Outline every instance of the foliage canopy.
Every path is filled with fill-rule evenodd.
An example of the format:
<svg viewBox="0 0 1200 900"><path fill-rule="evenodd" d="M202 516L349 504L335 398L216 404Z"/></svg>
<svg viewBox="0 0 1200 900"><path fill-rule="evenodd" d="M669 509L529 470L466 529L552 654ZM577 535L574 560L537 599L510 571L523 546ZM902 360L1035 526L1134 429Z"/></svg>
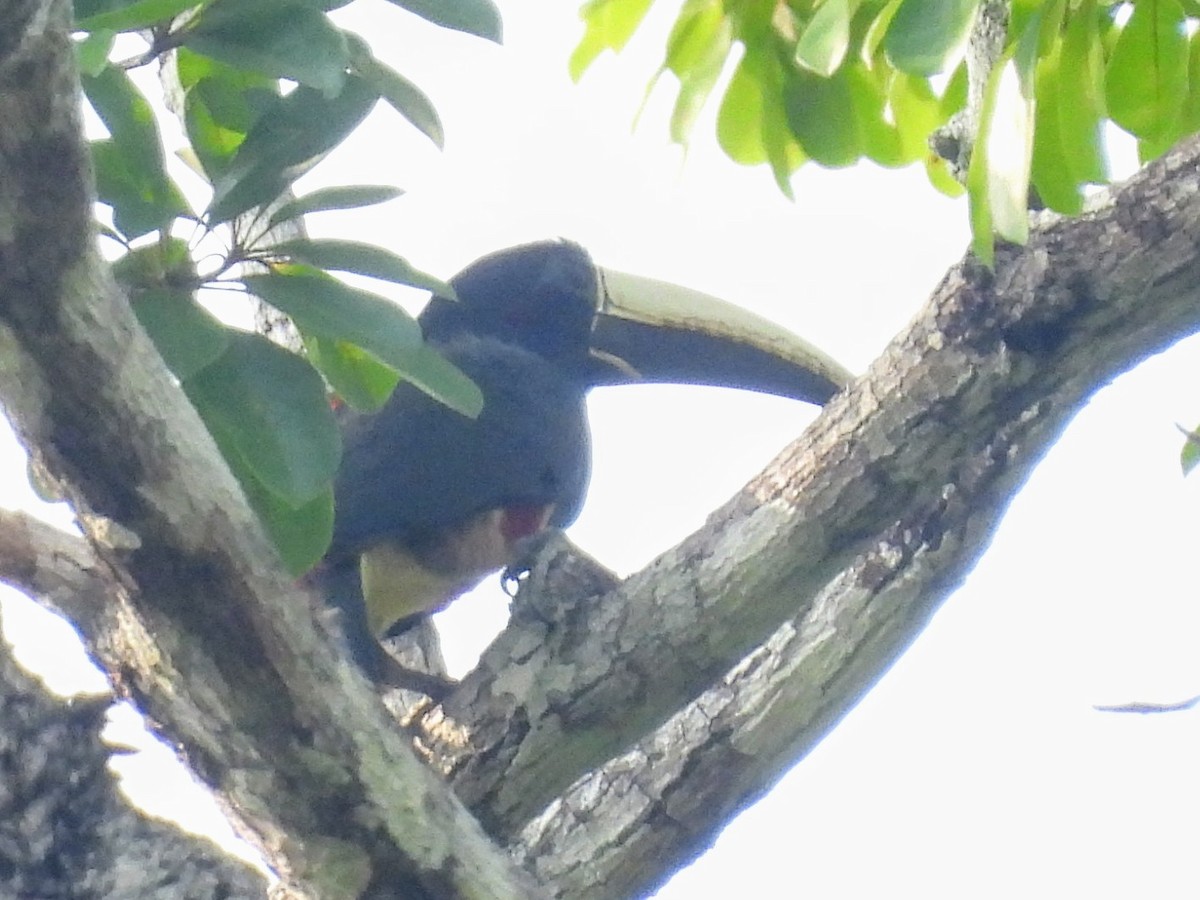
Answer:
<svg viewBox="0 0 1200 900"><path fill-rule="evenodd" d="M664 59L651 84L670 72L678 86L669 128L673 139L686 144L699 112L716 89L727 66L734 66L719 103L717 138L730 158L745 165L768 164L780 189L790 196L789 177L808 160L826 166L846 166L865 158L887 167L923 162L935 187L952 195L968 190L976 253L990 260L994 235L1020 244L1027 237L1029 200L1068 215L1082 211L1087 186L1109 181L1104 129L1111 122L1135 137L1142 163L1160 155L1182 137L1200 129L1200 4L1190 0L1014 0L1010 3L973 0L749 0L686 0L668 36ZM591 0L583 7L586 30L570 61L576 78L605 50L621 51L650 9L650 0ZM954 146L966 140L966 154L932 140L970 113L978 117L954 135ZM998 39L990 50L971 34L984 15L994 17ZM969 67L980 55L980 109L971 110ZM953 170L961 162L969 166L964 177Z"/></svg>

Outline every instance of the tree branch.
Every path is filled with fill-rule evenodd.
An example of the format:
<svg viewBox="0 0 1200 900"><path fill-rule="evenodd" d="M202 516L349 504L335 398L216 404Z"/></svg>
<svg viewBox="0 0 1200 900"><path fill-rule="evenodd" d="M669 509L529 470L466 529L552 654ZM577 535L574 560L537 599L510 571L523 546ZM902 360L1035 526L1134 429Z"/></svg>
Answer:
<svg viewBox="0 0 1200 900"><path fill-rule="evenodd" d="M54 699L16 665L9 653L0 649L0 795L0 893L7 897L138 897L150 900L174 900L181 897L267 897L266 879L240 862L231 859L209 842L135 812L122 797L107 766L110 752L99 740L107 699L66 702Z"/></svg>
<svg viewBox="0 0 1200 900"><path fill-rule="evenodd" d="M108 587L99 571L100 564L86 541L42 522L25 513L0 509L0 580L39 599L43 603L73 621L89 634L102 629L97 623L108 600Z"/></svg>
<svg viewBox="0 0 1200 900"><path fill-rule="evenodd" d="M440 763L491 831L514 835L570 784L666 721L665 730L591 776L524 835L527 857L566 896L606 896L643 890L708 842L730 813L761 794L847 711L904 649L983 552L1011 497L1087 398L1113 377L1200 327L1200 140L1192 139L1115 191L1106 205L1074 221L1043 214L1027 247L1000 247L994 274L967 259L948 273L925 310L857 383L831 403L806 434L693 535L612 593L568 605L553 627L517 620L437 717L439 728L470 737L463 749L437 745ZM619 834L608 859L579 855L574 822L586 815L589 846ZM633 782L641 804L618 788Z"/></svg>

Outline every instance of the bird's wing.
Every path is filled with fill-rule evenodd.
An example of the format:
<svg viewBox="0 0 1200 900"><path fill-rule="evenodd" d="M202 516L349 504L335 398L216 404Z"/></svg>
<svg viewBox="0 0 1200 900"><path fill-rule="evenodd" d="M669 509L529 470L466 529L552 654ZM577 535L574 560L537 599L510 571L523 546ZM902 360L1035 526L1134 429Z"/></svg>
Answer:
<svg viewBox="0 0 1200 900"><path fill-rule="evenodd" d="M336 511L332 555L358 553L382 541L410 541L459 524L484 511L501 507L553 505L552 523L565 526L577 515L586 488L590 455L583 387L566 380L557 369L533 354L490 338L461 337L438 348L481 387L485 408L475 420L456 413L403 382L380 412L349 422L345 434L343 460L335 483Z"/></svg>

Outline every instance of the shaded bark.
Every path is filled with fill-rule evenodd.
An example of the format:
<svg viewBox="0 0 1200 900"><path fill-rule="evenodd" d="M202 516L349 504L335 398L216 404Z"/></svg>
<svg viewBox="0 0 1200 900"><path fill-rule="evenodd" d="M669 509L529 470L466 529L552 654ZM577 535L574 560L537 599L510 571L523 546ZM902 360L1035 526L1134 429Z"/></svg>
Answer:
<svg viewBox="0 0 1200 900"><path fill-rule="evenodd" d="M19 898L90 897L136 900L207 900L217 897L241 900L267 897L267 883L261 874L228 857L215 845L134 811L123 798L107 765L110 750L99 741L107 697L68 702L51 697L37 681L19 669L6 647L0 646L0 896Z"/></svg>

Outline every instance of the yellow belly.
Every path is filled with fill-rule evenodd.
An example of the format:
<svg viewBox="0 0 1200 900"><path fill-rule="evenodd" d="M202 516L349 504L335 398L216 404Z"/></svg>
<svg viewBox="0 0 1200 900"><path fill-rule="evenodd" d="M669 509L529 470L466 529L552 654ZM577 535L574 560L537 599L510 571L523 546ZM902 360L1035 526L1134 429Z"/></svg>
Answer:
<svg viewBox="0 0 1200 900"><path fill-rule="evenodd" d="M435 572L425 567L407 549L385 543L361 555L360 566L362 586L367 608L369 625L375 637L382 637L393 623L410 615L439 609L456 596L469 588L470 584L463 586L459 578Z"/></svg>
<svg viewBox="0 0 1200 900"><path fill-rule="evenodd" d="M419 552L394 543L382 543L361 554L360 571L369 624L373 634L381 638L397 620L419 613L436 611L479 583L487 574L508 565L512 560L516 547L504 537L504 510L491 510L480 514L457 528L448 529L425 542Z"/></svg>

